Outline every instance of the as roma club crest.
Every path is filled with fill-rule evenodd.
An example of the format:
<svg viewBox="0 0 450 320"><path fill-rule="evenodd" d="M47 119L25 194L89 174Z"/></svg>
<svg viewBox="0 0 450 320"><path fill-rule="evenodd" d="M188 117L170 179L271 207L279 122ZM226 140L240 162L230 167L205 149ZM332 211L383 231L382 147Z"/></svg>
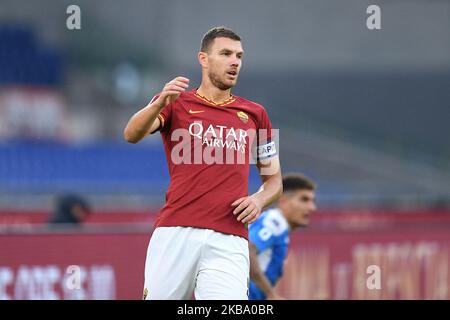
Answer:
<svg viewBox="0 0 450 320"><path fill-rule="evenodd" d="M245 123L247 123L249 119L248 115L244 112L243 111L239 111L238 113L237 111L237 116Z"/></svg>

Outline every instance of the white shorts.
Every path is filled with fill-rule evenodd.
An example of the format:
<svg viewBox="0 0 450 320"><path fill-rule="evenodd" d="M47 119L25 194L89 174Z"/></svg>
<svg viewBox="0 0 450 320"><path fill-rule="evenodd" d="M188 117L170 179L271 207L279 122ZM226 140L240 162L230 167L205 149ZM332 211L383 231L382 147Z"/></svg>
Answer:
<svg viewBox="0 0 450 320"><path fill-rule="evenodd" d="M148 247L145 270L144 299L156 300L167 299L190 299L194 298L198 300L248 300L249 268L249 262L248 241L242 237L220 233L212 230L188 227L159 227L154 230Z"/></svg>

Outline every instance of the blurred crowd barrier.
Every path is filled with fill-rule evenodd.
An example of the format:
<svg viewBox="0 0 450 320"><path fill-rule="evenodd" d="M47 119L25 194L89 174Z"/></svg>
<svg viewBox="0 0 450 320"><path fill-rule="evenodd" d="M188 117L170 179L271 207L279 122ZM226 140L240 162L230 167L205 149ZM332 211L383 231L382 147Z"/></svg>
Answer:
<svg viewBox="0 0 450 320"><path fill-rule="evenodd" d="M440 227L424 229L417 226L406 230L400 227L375 232L371 231L355 233L346 231L334 231L325 233L313 232L294 236L291 240L292 247L286 266L285 274L278 286L278 291L286 297L292 299L337 299L341 300L354 299L386 299L390 300L401 299L450 299L450 281L449 277L450 265L449 253L450 235L445 229Z"/></svg>
<svg viewBox="0 0 450 320"><path fill-rule="evenodd" d="M125 233L111 232L78 232L62 234L56 233L36 233L0 235L0 300L9 299L21 300L50 299L91 299L100 300L123 299L140 299L142 291L146 250L150 232L142 232L130 231Z"/></svg>
<svg viewBox="0 0 450 320"><path fill-rule="evenodd" d="M331 211L316 213L311 227L293 234L284 276L277 287L278 292L289 299L450 299L450 264L449 257L450 235L447 231L450 225L450 215L448 211L428 210L407 213L386 211ZM93 213L82 227L70 229L52 229L43 223L48 217L45 213L4 213L0 217L0 299L142 299L145 256L152 229L155 213L146 214L125 212ZM379 281L374 278L374 265L379 271ZM20 221L10 219L22 216ZM378 282L380 289L374 288Z"/></svg>

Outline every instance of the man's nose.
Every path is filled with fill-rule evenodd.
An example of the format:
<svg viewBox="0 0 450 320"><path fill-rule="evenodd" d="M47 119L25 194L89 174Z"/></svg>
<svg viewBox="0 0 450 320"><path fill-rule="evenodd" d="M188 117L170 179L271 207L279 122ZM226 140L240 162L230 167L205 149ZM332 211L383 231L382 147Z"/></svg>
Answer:
<svg viewBox="0 0 450 320"><path fill-rule="evenodd" d="M240 60L236 57L234 57L232 62L231 65L232 66L234 67L238 67L240 64Z"/></svg>

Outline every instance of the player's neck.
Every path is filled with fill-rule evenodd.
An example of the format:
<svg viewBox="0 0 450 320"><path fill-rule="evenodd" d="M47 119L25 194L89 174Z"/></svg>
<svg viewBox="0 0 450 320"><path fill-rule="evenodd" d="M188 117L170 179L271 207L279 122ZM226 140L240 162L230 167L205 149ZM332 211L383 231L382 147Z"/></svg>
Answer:
<svg viewBox="0 0 450 320"><path fill-rule="evenodd" d="M228 100L232 97L231 93L231 89L225 90L221 90L213 85L211 84L209 85L202 83L198 89L197 90L197 94L217 104L220 104Z"/></svg>
<svg viewBox="0 0 450 320"><path fill-rule="evenodd" d="M283 216L287 223L288 224L289 232L291 232L296 229L296 226L292 223L289 220L286 214L287 209L280 207L282 206L278 206L278 208L277 208L280 212L282 216Z"/></svg>

